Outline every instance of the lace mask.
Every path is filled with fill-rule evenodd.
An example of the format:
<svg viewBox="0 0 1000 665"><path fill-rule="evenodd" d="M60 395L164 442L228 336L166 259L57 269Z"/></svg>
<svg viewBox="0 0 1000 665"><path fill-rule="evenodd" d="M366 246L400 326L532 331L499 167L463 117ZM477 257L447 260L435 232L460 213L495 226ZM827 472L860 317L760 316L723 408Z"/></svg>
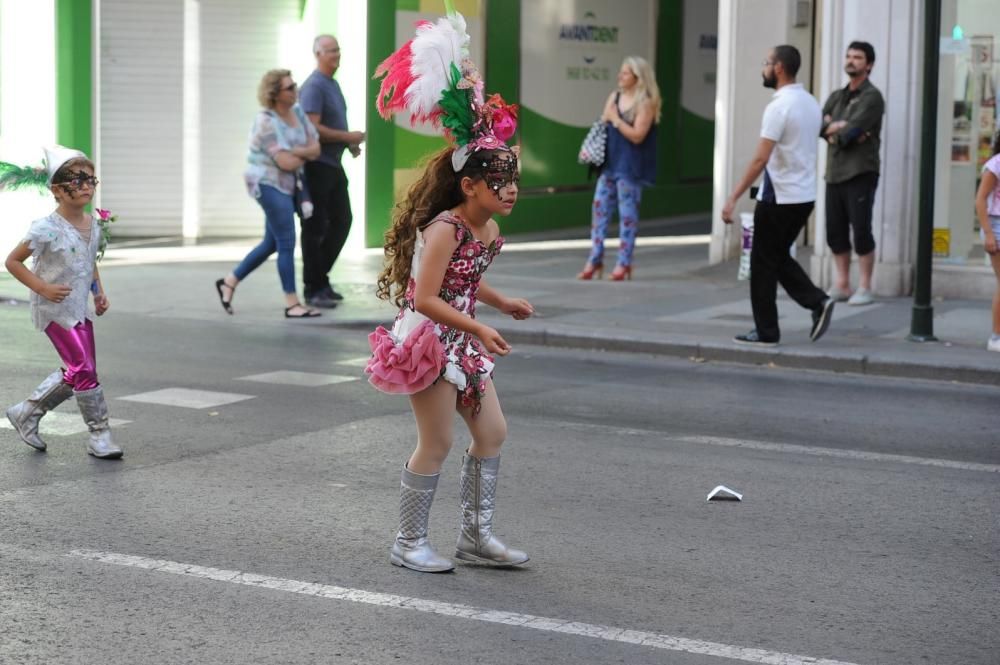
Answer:
<svg viewBox="0 0 1000 665"><path fill-rule="evenodd" d="M520 179L517 159L511 154L499 154L493 156L490 160L481 162L483 178L487 185L497 198L501 198L500 193L502 189L518 184Z"/></svg>
<svg viewBox="0 0 1000 665"><path fill-rule="evenodd" d="M72 171L68 173L66 179L54 184L61 186L67 193L76 194L87 185L95 189L99 183L99 179L83 170L79 171Z"/></svg>

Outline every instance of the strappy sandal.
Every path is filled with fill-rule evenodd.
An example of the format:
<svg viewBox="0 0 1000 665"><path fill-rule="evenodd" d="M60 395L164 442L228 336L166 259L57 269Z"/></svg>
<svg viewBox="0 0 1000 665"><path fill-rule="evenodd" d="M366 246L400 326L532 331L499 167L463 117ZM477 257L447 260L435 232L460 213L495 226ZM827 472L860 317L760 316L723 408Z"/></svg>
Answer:
<svg viewBox="0 0 1000 665"><path fill-rule="evenodd" d="M293 318L297 319L302 318L313 318L322 316L321 312L307 308L300 303L297 303L287 308L285 308L284 313L285 318ZM296 307L301 308L304 312L300 314L290 314L291 310L295 309Z"/></svg>
<svg viewBox="0 0 1000 665"><path fill-rule="evenodd" d="M223 308L228 314L232 315L233 311L231 305L231 300L233 293L234 295L235 288L226 284L224 278L220 278L215 283L220 302ZM230 289L230 300L228 301L224 299L223 292L223 287Z"/></svg>

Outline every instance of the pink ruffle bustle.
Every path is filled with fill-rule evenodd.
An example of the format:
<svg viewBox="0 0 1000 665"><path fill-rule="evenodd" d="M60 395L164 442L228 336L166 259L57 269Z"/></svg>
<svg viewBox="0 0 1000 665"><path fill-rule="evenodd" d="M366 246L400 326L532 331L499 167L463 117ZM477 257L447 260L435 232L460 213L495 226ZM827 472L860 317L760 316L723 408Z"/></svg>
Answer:
<svg viewBox="0 0 1000 665"><path fill-rule="evenodd" d="M365 373L369 375L369 382L383 392L395 394L414 394L426 388L439 378L445 365L444 347L435 332L433 321L426 320L410 333L402 344L397 345L389 332L384 327L380 326L368 336L372 356L365 369Z"/></svg>

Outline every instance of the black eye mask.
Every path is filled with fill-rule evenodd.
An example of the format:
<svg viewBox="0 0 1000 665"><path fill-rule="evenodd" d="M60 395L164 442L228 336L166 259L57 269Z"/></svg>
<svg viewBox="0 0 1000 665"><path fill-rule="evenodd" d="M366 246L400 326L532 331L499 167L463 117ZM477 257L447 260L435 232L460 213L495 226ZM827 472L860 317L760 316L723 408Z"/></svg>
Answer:
<svg viewBox="0 0 1000 665"><path fill-rule="evenodd" d="M516 159L512 157L506 157L495 155L489 161L481 162L483 178L487 185L497 198L500 199L500 191L505 188L519 183L520 176Z"/></svg>
<svg viewBox="0 0 1000 665"><path fill-rule="evenodd" d="M69 173L66 179L56 183L61 186L69 193L74 194L80 191L88 183L92 188L96 188L99 182L95 176L83 171L75 171Z"/></svg>

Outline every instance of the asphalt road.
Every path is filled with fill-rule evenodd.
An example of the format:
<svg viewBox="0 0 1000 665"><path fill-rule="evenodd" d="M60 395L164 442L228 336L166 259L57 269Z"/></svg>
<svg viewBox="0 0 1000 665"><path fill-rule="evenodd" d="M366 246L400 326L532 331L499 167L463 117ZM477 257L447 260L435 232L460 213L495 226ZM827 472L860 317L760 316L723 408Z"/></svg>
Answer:
<svg viewBox="0 0 1000 665"><path fill-rule="evenodd" d="M499 363L496 381L509 423L498 497L498 532L533 557L525 569L510 571L460 565L452 575L425 575L389 566L400 467L415 437L406 400L380 395L359 378L365 334L329 326L198 321L126 314L98 325L100 373L108 395L124 460L104 463L84 455L84 433L49 434L50 453L37 454L0 428L0 662L5 663L649 663L804 663L994 665L1000 661L998 510L1000 506L1000 389L668 360L645 356L519 347ZM19 305L0 309L6 349L0 361L0 401L11 405L55 367L55 355ZM432 541L447 555L457 534L460 437L443 473L431 525ZM239 394L242 401L196 409L122 398L173 388ZM242 379L278 370L344 378L313 387ZM742 503L707 503L706 493L720 483L745 493ZM64 432L73 427L75 406L68 402L49 418Z"/></svg>

